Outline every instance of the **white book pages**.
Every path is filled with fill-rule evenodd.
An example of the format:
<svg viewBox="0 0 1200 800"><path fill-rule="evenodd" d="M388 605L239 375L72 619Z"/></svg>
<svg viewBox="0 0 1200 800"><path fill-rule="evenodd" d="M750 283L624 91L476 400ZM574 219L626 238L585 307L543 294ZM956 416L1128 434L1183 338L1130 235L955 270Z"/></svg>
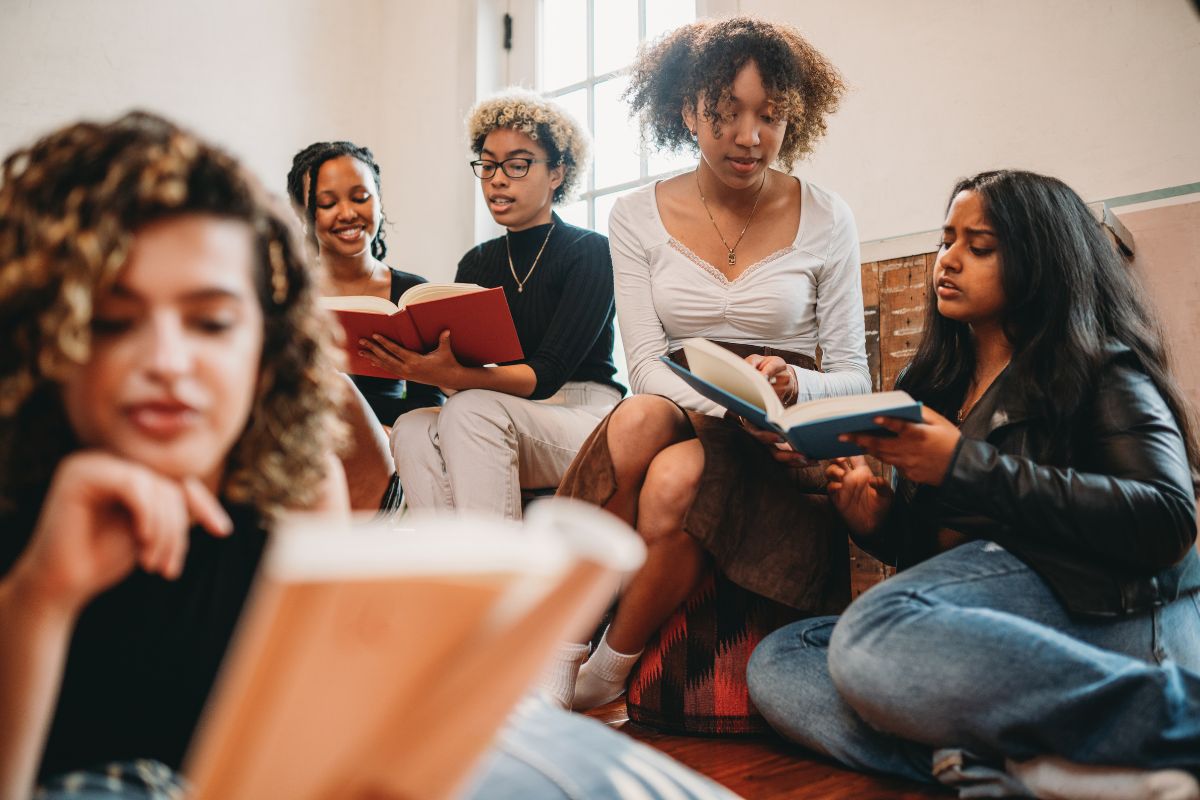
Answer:
<svg viewBox="0 0 1200 800"><path fill-rule="evenodd" d="M912 405L916 401L905 391L890 391L878 393L831 397L806 402L786 409L779 421L787 428L827 419L886 410Z"/></svg>
<svg viewBox="0 0 1200 800"><path fill-rule="evenodd" d="M688 369L696 375L749 403L764 410L769 419L777 419L783 412L783 406L770 384L762 374L743 359L721 346L702 338L691 338L681 341L688 363Z"/></svg>
<svg viewBox="0 0 1200 800"><path fill-rule="evenodd" d="M395 313L398 309L397 305L384 298L366 295L352 295L348 296L328 296L319 298L320 306L328 310L337 311L357 311L383 314L388 315Z"/></svg>
<svg viewBox="0 0 1200 800"><path fill-rule="evenodd" d="M484 287L469 283L425 283L411 287L402 294L398 300L398 304L401 308L412 304L477 292L484 291Z"/></svg>

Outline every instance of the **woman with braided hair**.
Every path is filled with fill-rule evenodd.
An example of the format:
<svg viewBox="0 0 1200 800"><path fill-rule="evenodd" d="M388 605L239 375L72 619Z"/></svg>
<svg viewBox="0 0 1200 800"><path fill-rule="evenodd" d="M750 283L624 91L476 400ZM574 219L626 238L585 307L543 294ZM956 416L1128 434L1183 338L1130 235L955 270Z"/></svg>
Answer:
<svg viewBox="0 0 1200 800"><path fill-rule="evenodd" d="M287 178L287 193L301 215L309 242L318 256L326 276L326 295L372 295L396 302L404 291L427 280L423 277L387 266L384 262L387 252L385 237L386 218L381 199L381 170L371 150L347 141L315 142L296 154ZM414 409L441 405L446 398L437 387L396 379L352 375L351 379L363 396L382 425L390 427L399 416Z"/></svg>

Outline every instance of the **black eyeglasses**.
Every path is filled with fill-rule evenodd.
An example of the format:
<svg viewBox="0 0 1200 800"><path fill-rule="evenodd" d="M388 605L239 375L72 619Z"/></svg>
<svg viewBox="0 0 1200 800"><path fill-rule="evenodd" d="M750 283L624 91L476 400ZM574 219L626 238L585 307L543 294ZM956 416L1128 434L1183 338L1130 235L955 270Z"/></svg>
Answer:
<svg viewBox="0 0 1200 800"><path fill-rule="evenodd" d="M495 175L497 168L501 169L505 175L511 179L520 179L527 175L532 164L537 163L550 163L546 160L521 157L513 157L500 162L488 160L476 160L469 163L477 176L482 179L490 179Z"/></svg>

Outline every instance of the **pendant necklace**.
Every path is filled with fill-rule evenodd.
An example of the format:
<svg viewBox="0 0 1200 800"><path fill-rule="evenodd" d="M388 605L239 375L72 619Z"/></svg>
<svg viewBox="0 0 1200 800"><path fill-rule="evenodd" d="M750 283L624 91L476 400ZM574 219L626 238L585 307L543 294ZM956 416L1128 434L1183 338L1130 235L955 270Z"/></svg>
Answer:
<svg viewBox="0 0 1200 800"><path fill-rule="evenodd" d="M511 252L511 247L509 241L509 231L506 229L505 235L508 264L517 287L518 293L523 293L523 288L530 278L537 266L555 227L556 223L552 222L544 240L535 257L531 266L523 279L518 277L513 263Z"/></svg>
<svg viewBox="0 0 1200 800"><path fill-rule="evenodd" d="M720 239L727 252L727 264L733 267L736 263L736 249L744 236L755 213L763 190L768 173L764 172L763 178L757 191L751 211L736 241L730 246L723 236L720 229L707 205L706 199L700 186L698 166L695 175L697 188L702 204Z"/></svg>

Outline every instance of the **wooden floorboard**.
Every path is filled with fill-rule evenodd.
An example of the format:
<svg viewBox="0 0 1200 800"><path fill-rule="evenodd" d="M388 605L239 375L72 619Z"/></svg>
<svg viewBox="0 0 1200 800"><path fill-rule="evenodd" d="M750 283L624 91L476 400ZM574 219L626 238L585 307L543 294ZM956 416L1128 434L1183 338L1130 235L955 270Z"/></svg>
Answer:
<svg viewBox="0 0 1200 800"><path fill-rule="evenodd" d="M882 778L852 772L774 737L734 738L716 738L668 735L631 723L622 699L588 713L594 717L663 752L750 800L766 800L770 798L804 798L808 800L924 800L928 798L946 798L948 794L937 789L901 780Z"/></svg>

